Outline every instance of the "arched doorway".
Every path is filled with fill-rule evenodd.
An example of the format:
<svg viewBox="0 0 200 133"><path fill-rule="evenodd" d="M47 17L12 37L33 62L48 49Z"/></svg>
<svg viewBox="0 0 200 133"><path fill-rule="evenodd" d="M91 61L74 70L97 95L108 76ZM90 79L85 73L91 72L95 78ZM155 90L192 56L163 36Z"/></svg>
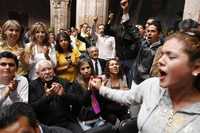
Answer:
<svg viewBox="0 0 200 133"><path fill-rule="evenodd" d="M70 14L71 12L70 17L70 27L75 27L76 23L76 0L71 0L71 9Z"/></svg>
<svg viewBox="0 0 200 133"><path fill-rule="evenodd" d="M50 1L48 0L1 0L0 3L0 10L1 8L0 17L1 23L7 20L8 19L15 19L19 21L24 27L30 26L31 25L37 21L42 21L49 25L50 17Z"/></svg>

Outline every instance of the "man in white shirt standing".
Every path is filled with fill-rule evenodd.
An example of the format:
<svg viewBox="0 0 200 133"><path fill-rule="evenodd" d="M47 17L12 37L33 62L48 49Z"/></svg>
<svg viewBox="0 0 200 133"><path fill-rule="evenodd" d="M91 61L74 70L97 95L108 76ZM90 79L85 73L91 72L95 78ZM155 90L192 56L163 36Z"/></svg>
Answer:
<svg viewBox="0 0 200 133"><path fill-rule="evenodd" d="M7 105L11 104L15 102L28 102L28 82L26 78L25 77L16 75L17 70L18 66L18 61L17 56L10 52L6 51L0 53L0 107L4 106L2 105Z"/></svg>
<svg viewBox="0 0 200 133"><path fill-rule="evenodd" d="M115 38L113 36L105 35L104 31L105 27L104 24L100 24L98 27L98 33L96 35L97 37L96 46L99 50L99 58L107 60L113 58L117 57L116 56L115 43Z"/></svg>

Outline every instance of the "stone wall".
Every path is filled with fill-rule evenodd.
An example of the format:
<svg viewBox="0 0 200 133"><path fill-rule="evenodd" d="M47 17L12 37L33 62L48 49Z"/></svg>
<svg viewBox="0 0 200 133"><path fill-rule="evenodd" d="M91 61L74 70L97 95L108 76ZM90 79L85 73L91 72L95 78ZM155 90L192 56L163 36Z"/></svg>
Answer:
<svg viewBox="0 0 200 133"><path fill-rule="evenodd" d="M79 25L85 22L90 24L91 26L92 22L92 18L95 16L98 16L98 23L105 23L107 14L108 14L108 0L77 0L76 13L76 26L80 26Z"/></svg>
<svg viewBox="0 0 200 133"><path fill-rule="evenodd" d="M185 0L185 4L184 11L183 19L187 19L190 18L195 20L199 22L200 22L200 0Z"/></svg>

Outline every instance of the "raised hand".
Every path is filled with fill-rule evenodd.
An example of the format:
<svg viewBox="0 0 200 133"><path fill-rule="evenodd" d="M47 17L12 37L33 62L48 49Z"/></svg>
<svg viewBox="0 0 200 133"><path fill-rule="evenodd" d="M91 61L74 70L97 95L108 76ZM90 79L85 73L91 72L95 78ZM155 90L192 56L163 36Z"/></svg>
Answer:
<svg viewBox="0 0 200 133"><path fill-rule="evenodd" d="M102 85L102 79L98 77L94 78L91 78L89 82L89 88L91 89L95 89L99 90Z"/></svg>
<svg viewBox="0 0 200 133"><path fill-rule="evenodd" d="M114 17L114 13L110 13L108 17L108 21L107 24L109 24L113 21Z"/></svg>
<svg viewBox="0 0 200 133"><path fill-rule="evenodd" d="M120 4L122 9L123 9L123 13L126 14L124 13L128 13L128 0L121 0Z"/></svg>
<svg viewBox="0 0 200 133"><path fill-rule="evenodd" d="M11 92L12 91L13 91L17 89L17 85L18 85L17 81L14 79L12 80L11 80L9 84L7 86Z"/></svg>
<svg viewBox="0 0 200 133"><path fill-rule="evenodd" d="M9 94L17 89L18 82L17 84L17 81L14 79L11 81L10 82L6 87L5 90L2 95L6 96L11 95Z"/></svg>
<svg viewBox="0 0 200 133"><path fill-rule="evenodd" d="M98 19L98 16L94 16L93 18L93 22L96 23L97 23Z"/></svg>

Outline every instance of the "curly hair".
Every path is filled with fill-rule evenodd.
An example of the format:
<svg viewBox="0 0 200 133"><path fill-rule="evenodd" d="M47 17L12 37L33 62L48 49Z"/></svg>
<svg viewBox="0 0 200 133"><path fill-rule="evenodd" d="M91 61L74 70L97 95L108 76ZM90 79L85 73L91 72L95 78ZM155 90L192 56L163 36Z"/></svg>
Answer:
<svg viewBox="0 0 200 133"><path fill-rule="evenodd" d="M29 33L30 33L31 40L34 42L37 40L35 36L35 35L37 32L38 31L42 29L43 31L44 29L45 36L45 40L44 38L43 43L48 44L48 33L46 24L42 22L37 22L32 25Z"/></svg>
<svg viewBox="0 0 200 133"><path fill-rule="evenodd" d="M118 59L114 58L110 59L106 62L105 72L106 78L110 78L110 73L109 66L111 61L116 61L119 65L119 72L117 76L119 77L117 78L123 79L123 70L121 65Z"/></svg>

